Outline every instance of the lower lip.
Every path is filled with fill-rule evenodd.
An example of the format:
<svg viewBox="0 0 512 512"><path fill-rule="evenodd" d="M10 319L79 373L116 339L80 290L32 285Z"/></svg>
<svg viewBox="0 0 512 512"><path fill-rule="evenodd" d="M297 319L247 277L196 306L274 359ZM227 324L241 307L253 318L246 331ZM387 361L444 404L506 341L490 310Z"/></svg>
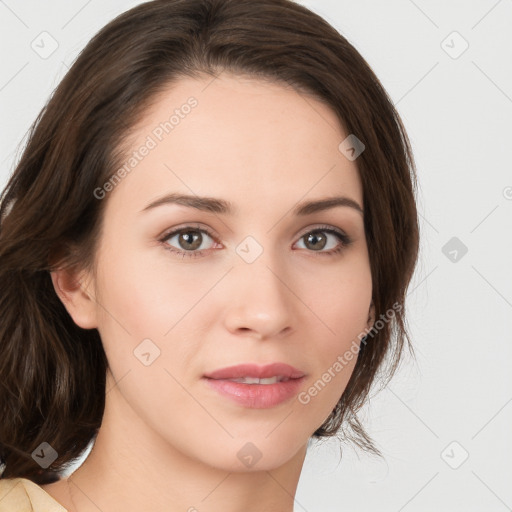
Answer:
<svg viewBox="0 0 512 512"><path fill-rule="evenodd" d="M208 385L221 394L231 399L242 406L250 408L259 409L270 408L278 405L297 395L300 388L304 380L304 377L294 379L290 379L284 382L277 382L274 384L248 384L235 382L227 380L205 378Z"/></svg>

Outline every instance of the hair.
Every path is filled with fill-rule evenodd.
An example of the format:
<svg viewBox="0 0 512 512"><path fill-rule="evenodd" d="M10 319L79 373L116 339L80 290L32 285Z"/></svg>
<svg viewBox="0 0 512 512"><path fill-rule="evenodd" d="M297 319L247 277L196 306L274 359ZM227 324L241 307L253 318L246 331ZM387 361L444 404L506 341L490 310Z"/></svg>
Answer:
<svg viewBox="0 0 512 512"><path fill-rule="evenodd" d="M93 270L106 200L100 202L92 192L107 181L122 162L122 148L129 134L157 95L181 78L216 77L221 71L284 84L323 102L335 112L346 134L354 134L366 145L356 162L363 188L364 222L372 279L375 318L388 318L362 340L353 373L335 409L312 437L322 439L344 432L344 438L373 454L382 455L356 416L377 376L391 378L400 361L405 344L413 352L405 320L405 295L418 258L419 230L415 200L416 172L411 147L401 120L385 90L363 57L340 33L318 15L291 0L158 0L144 3L118 16L93 37L73 64L29 130L25 148L0 198L0 386L0 463L4 469L0 478L25 477L39 484L54 482L62 471L75 462L98 433L104 410L107 361L98 329L83 329L75 324L53 288L50 272L58 268ZM33 455L43 442L55 449L57 458L44 469ZM385 314L394 311L391 319Z"/></svg>

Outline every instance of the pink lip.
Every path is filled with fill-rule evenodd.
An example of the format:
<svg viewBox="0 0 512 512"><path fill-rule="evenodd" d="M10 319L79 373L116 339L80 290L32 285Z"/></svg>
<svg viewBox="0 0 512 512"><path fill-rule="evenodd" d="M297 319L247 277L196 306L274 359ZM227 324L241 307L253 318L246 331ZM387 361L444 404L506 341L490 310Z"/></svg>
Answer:
<svg viewBox="0 0 512 512"><path fill-rule="evenodd" d="M261 366L251 363L247 363L216 370L204 376L211 379L228 379L244 377L265 378L276 376L282 376L291 379L303 377L305 373L285 363L277 363Z"/></svg>
<svg viewBox="0 0 512 512"><path fill-rule="evenodd" d="M206 383L220 394L227 397L245 407L257 409L270 408L278 405L296 396L305 379L305 373L285 363L275 363L270 365L260 366L253 364L244 364L221 369L210 373L204 376ZM243 377L268 378L275 376L282 376L288 378L289 380L272 384L250 384L234 382L226 379L231 379Z"/></svg>

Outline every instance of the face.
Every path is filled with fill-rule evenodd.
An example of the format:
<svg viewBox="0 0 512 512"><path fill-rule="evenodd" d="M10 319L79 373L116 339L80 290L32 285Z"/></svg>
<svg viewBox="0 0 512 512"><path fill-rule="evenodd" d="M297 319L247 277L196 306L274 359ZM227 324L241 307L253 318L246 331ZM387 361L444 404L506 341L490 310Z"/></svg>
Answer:
<svg viewBox="0 0 512 512"><path fill-rule="evenodd" d="M371 276L362 213L362 189L355 161L348 160L337 148L346 137L333 111L324 104L284 86L224 74L214 80L182 79L159 96L131 136L125 156L125 172L117 183L104 186L106 205L95 276L89 276L87 289L95 298L89 318L97 327L120 395L149 430L186 456L232 471L248 470L241 461L240 449L261 453L258 469L269 469L284 463L300 450L330 414L343 393L357 359L348 357L368 323L372 292ZM292 386L280 384L231 384L235 394L243 387L241 400L225 394L204 377L216 370L249 362L261 366L278 362L291 365L304 376ZM306 204L336 197L346 198L329 208L300 209ZM191 196L191 200L158 201L171 194ZM244 395L250 385L256 398ZM216 199L213 204L199 198Z"/></svg>

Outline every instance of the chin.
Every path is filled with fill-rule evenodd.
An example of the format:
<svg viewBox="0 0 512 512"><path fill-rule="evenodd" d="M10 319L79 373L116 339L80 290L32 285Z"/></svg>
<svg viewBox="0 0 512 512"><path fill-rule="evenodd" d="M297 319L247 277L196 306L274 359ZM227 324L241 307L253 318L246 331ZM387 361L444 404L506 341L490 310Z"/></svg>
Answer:
<svg viewBox="0 0 512 512"><path fill-rule="evenodd" d="M263 435L248 436L230 440L229 447L225 446L223 449L220 445L218 457L214 456L214 460L208 462L213 465L230 472L243 472L268 471L276 469L291 461L295 457L301 457L301 465L302 463L302 447L305 451L308 439L299 441L292 445L289 437L285 443L284 439L275 432L267 438Z"/></svg>

